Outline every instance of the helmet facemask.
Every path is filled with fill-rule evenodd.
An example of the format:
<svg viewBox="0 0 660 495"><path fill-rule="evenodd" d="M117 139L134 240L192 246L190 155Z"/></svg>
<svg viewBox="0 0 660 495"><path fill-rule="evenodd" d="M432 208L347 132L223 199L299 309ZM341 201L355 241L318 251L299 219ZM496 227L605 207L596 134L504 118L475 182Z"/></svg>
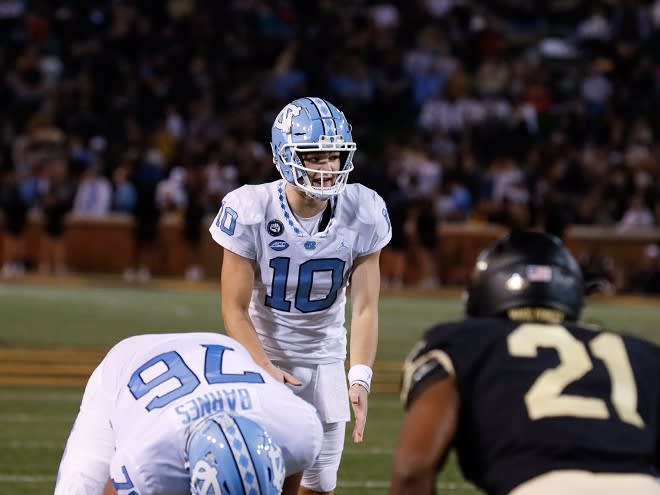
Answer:
<svg viewBox="0 0 660 495"><path fill-rule="evenodd" d="M321 136L318 143L298 143L284 144L281 148L279 154L275 155L275 164L281 176L297 189L302 191L308 197L318 200L327 200L341 193L345 188L349 174L354 168L352 160L357 145L352 142L346 144L341 136ZM305 166L303 155L312 152L340 152L340 169L335 171L318 169ZM320 178L321 184L314 184L310 177ZM291 171L293 178L288 177L282 172L287 169ZM280 161L284 166L280 166Z"/></svg>

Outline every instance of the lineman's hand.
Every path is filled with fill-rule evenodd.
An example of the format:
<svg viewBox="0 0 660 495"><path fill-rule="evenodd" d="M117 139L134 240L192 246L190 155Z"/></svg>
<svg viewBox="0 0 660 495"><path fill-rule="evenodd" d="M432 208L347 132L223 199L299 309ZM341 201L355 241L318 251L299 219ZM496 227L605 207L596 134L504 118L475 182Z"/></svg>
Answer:
<svg viewBox="0 0 660 495"><path fill-rule="evenodd" d="M276 366L270 361L264 368L279 382L296 386L300 386L303 384L299 380L292 375Z"/></svg>
<svg viewBox="0 0 660 495"><path fill-rule="evenodd" d="M358 443L362 442L366 423L368 407L368 391L361 385L354 383L349 390L349 396L355 420L352 436L354 443Z"/></svg>

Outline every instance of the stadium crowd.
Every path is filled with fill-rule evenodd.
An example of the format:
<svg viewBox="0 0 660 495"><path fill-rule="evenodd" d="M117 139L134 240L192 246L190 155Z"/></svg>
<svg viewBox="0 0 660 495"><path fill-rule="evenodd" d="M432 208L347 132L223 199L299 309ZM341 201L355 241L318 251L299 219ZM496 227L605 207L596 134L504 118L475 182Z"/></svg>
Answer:
<svg viewBox="0 0 660 495"><path fill-rule="evenodd" d="M299 96L317 93L338 104L350 118L358 148L353 179L373 188L386 199L393 225L392 250L402 252L413 242L430 266L441 222L491 222L513 227L541 226L560 235L569 224L602 224L625 230L660 226L660 111L660 1L555 0L543 1L394 0L345 2L289 0L169 0L160 2L55 0L51 1L1 0L0 27L4 41L0 49L0 95L0 202L4 216L4 276L21 273L21 237L29 214L42 215L46 242L39 263L41 270L66 271L62 240L67 214L101 216L120 211L135 216L137 252L126 277L148 277L141 261L155 241L160 214L177 210L183 218L185 238L194 249L206 230L201 218L217 209L223 196L240 185L277 179L268 144L271 123L282 105ZM657 246L649 246L650 267L660 272ZM200 278L199 268L192 263L189 278Z"/></svg>

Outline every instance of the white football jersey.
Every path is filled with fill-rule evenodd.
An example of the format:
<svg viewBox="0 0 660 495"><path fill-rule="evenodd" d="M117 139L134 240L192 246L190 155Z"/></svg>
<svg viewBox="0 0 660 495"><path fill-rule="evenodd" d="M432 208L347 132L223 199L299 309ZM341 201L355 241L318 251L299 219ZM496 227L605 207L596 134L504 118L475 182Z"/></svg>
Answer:
<svg viewBox="0 0 660 495"><path fill-rule="evenodd" d="M282 179L271 183L243 186L227 194L217 215L210 227L213 239L223 247L239 255L257 261L249 314L265 351L271 359L301 363L320 364L346 359L346 339L345 318L346 288L356 258L381 250L391 239L391 227L385 203L375 191L358 184L348 184L344 192L331 200L332 212L326 228L310 236L291 211L285 197L286 181Z"/></svg>
<svg viewBox="0 0 660 495"><path fill-rule="evenodd" d="M185 467L184 448L188 432L193 425L212 414L223 411L243 415L259 423L282 449L287 475L306 469L313 463L320 450L323 432L316 410L254 363L246 349L228 336L212 333L188 333L184 334L156 334L131 337L114 346L91 376L84 394L79 414L73 427L61 462L55 495L101 495L106 481L111 477L120 495L129 495L133 492L143 495L190 495L189 474Z"/></svg>

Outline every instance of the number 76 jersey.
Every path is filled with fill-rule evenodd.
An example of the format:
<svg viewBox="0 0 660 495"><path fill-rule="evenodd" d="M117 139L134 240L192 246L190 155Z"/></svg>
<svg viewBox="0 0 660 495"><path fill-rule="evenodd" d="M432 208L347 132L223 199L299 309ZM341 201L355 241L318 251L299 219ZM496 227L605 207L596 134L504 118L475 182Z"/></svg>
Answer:
<svg viewBox="0 0 660 495"><path fill-rule="evenodd" d="M250 316L261 342L270 358L303 363L321 364L346 359L345 293L355 259L381 250L391 240L391 227L387 210L383 200L377 193L359 184L349 184L342 194L330 200L332 209L327 226L324 230L309 235L291 211L285 196L285 180L279 180L271 183L244 186L227 194L217 215L209 229L215 241L229 251L256 262L255 276L249 311Z"/></svg>
<svg viewBox="0 0 660 495"><path fill-rule="evenodd" d="M516 486L541 474L557 470L579 470L600 473L636 473L657 476L660 409L660 348L641 339L570 323L564 325L513 321L501 318L469 318L461 322L439 325L429 330L406 362L402 384L402 399L410 405L426 385L449 374L455 376L460 398L460 416L455 445L464 475L488 494L507 494Z"/></svg>

